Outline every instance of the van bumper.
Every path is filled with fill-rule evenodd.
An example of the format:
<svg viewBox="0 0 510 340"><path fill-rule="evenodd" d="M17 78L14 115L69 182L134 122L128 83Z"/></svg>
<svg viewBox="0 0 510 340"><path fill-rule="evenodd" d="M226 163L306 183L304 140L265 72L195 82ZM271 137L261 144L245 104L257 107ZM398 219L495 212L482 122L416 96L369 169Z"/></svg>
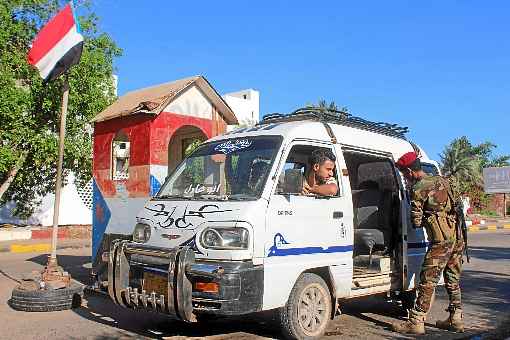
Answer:
<svg viewBox="0 0 510 340"><path fill-rule="evenodd" d="M109 254L108 267L108 292L113 301L117 304L128 308L154 311L171 315L185 321L195 321L196 313L219 315L239 315L262 310L263 284L263 266L254 266L251 261L207 261L195 260L195 253L188 247L181 247L169 249L149 246L124 240L119 240L112 243ZM196 283L216 283L217 289L212 291L200 291Z"/></svg>

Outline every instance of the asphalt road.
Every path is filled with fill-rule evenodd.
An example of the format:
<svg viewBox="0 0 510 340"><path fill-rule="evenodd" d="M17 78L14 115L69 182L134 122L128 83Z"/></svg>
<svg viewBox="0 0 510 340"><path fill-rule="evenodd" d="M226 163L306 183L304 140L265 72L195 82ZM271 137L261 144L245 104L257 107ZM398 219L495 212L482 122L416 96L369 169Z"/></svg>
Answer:
<svg viewBox="0 0 510 340"><path fill-rule="evenodd" d="M12 289L17 283L11 278L17 278L33 270L40 270L46 259L45 255L31 253L25 254L0 253L0 339L78 339L167 338L177 339L194 338L221 339L250 339L279 338L280 334L272 312L216 321L205 324L185 324L169 319L164 316L150 313L136 313L113 305L107 298L100 295L88 295L82 307L67 311L44 313L29 313L14 311L7 304ZM471 263L465 264L462 284L466 325L469 332L462 334L454 334L434 328L435 321L446 317L447 298L444 289L439 287L434 304L427 321L427 335L421 338L461 339L493 329L499 320L510 313L510 265L510 230L471 233ZM378 297L374 297L342 303L343 314L330 323L325 339L349 339L354 338L377 339L405 339L410 338L389 331L389 325L402 319L401 310L397 304ZM79 282L87 283L90 265L88 255L90 248L66 249L59 251L59 261Z"/></svg>

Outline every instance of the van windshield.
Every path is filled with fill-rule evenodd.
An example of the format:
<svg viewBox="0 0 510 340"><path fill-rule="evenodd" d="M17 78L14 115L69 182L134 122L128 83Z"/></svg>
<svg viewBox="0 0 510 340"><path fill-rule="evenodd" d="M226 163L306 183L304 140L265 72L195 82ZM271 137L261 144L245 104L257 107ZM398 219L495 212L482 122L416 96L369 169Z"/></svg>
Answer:
<svg viewBox="0 0 510 340"><path fill-rule="evenodd" d="M201 145L188 157L181 163L161 188L156 198L172 198L206 200L247 200L256 199L260 197L281 142L281 137L275 136L262 136L258 137L247 137L221 140Z"/></svg>

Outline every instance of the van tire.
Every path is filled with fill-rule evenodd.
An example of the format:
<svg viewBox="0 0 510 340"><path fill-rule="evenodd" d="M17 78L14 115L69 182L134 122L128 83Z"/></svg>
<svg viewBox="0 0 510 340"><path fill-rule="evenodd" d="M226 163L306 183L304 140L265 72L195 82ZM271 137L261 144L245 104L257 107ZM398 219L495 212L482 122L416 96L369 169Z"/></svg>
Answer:
<svg viewBox="0 0 510 340"><path fill-rule="evenodd" d="M291 291L289 298L285 306L279 309L279 316L280 324L284 337L288 339L315 339L324 334L330 318L331 314L332 305L330 293L326 282L318 275L311 273L302 273ZM306 308L307 304L305 300L311 303L311 310Z"/></svg>

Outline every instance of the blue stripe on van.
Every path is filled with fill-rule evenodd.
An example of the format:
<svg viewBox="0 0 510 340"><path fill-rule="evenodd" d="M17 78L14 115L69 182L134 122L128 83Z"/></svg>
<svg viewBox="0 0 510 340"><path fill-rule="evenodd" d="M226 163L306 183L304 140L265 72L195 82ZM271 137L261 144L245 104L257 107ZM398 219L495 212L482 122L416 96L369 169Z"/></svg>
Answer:
<svg viewBox="0 0 510 340"><path fill-rule="evenodd" d="M285 249L279 249L275 247L271 247L269 251L268 257L279 256L306 255L304 254L324 254L333 253L348 252L353 250L353 245L347 245L345 246L334 246L326 248L318 247L289 248Z"/></svg>
<svg viewBox="0 0 510 340"><path fill-rule="evenodd" d="M415 243L408 243L408 248L424 248L428 248L429 246L429 242L417 242Z"/></svg>

